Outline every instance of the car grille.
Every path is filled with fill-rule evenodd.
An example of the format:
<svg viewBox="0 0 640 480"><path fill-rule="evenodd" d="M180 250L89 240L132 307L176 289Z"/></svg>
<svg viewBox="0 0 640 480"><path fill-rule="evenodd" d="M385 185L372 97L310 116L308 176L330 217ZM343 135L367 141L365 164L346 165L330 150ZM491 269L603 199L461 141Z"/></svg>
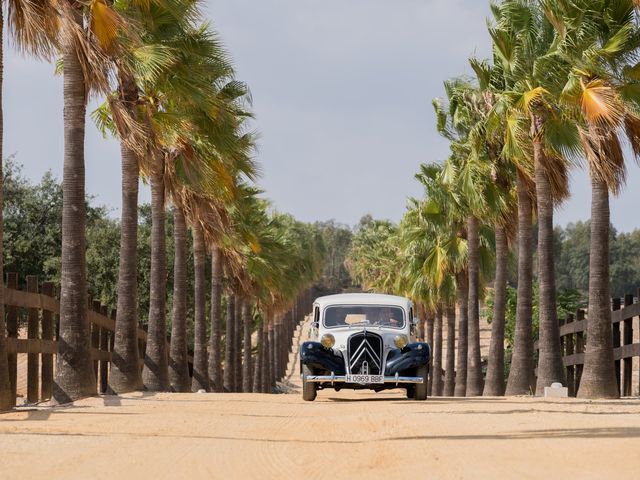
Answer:
<svg viewBox="0 0 640 480"><path fill-rule="evenodd" d="M349 337L348 342L348 350L349 368L351 374L365 374L378 375L382 374L383 342L382 337L374 333L368 332L360 332Z"/></svg>

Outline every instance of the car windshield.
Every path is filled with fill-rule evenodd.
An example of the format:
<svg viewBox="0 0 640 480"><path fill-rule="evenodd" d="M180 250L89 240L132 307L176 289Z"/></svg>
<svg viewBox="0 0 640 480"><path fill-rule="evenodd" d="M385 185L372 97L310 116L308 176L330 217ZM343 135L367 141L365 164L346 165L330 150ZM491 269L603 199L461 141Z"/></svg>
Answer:
<svg viewBox="0 0 640 480"><path fill-rule="evenodd" d="M330 306L325 309L324 318L324 327L331 328L355 325L362 325L383 326L395 328L400 328L404 327L405 322L403 309L399 307L387 306L367 306L350 305L346 306Z"/></svg>

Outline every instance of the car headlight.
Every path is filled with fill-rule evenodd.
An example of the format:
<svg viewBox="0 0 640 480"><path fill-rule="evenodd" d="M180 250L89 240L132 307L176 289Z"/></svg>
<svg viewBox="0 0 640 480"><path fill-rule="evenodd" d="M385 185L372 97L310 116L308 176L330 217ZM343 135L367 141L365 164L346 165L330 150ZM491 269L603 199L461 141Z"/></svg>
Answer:
<svg viewBox="0 0 640 480"><path fill-rule="evenodd" d="M409 342L409 340L407 336L403 334L402 334L395 336L394 341L395 346L400 349L401 349L407 346Z"/></svg>
<svg viewBox="0 0 640 480"><path fill-rule="evenodd" d="M335 338L332 334L328 333L325 333L321 338L320 342L322 346L328 349L333 347L335 343Z"/></svg>

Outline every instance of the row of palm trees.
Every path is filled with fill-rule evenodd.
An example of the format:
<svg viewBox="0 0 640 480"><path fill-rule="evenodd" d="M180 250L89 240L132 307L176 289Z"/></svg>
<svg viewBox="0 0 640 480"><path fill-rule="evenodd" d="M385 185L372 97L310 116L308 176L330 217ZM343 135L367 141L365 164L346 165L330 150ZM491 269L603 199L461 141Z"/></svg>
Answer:
<svg viewBox="0 0 640 480"><path fill-rule="evenodd" d="M286 215L274 213L254 185L258 169L254 160L255 134L249 130L250 95L246 86L236 79L231 61L210 24L202 19L201 0L141 0L120 2L63 0L7 1L9 31L16 45L25 52L47 59L58 58L57 70L64 76L64 158L60 324L53 399L61 403L96 394L88 324L85 248L85 166L84 143L87 101L94 96L105 100L91 115L98 128L120 140L122 181L121 235L116 328L109 387L116 394L144 388L151 391L238 390L269 389L283 370L285 344L293 329L292 311L319 272L322 254L321 241L312 228ZM138 186L141 178L150 185L152 214L150 300L144 367L140 369L136 334L138 325L137 270ZM186 320L188 236L191 231L195 272L195 342L192 379L187 364ZM167 204L172 206L175 248L174 284L170 350L167 343L166 238ZM14 403L9 396L4 317L0 310L0 411ZM204 271L208 253L212 263L210 328L205 310L207 281ZM251 336L255 323L259 325L257 354L251 350ZM223 295L227 312L222 315Z"/></svg>
<svg viewBox="0 0 640 480"><path fill-rule="evenodd" d="M609 285L609 195L618 193L624 184L626 156L640 154L640 30L638 26L640 2L630 0L505 0L491 3L493 18L488 27L494 54L490 60L469 59L476 78L460 77L445 81L446 101L434 100L438 130L450 143L450 155L444 163L423 164L417 178L424 185L425 198L411 201L399 227L380 221L371 229L383 232L376 241L370 232L356 240L348 262L355 277L368 287L410 295L419 303L428 320L427 338L436 333L434 366L442 364L438 341L445 316L449 343L442 391L437 367L433 381L435 392L465 396L539 393L554 382L565 383L557 316L553 244L553 212L569 195L568 177L572 168L585 159L592 186L588 321L585 363L577 396L586 398L617 397L619 392L614 371ZM514 346L508 379L505 386L504 333L507 269L510 252L517 254L517 304ZM485 379L481 367L479 336L479 303L486 285L493 280L495 293L491 343ZM535 364L532 323L534 263L533 224L537 222L537 279L539 283L539 355ZM458 311L457 325L458 351L455 368L453 346L456 333L455 304Z"/></svg>

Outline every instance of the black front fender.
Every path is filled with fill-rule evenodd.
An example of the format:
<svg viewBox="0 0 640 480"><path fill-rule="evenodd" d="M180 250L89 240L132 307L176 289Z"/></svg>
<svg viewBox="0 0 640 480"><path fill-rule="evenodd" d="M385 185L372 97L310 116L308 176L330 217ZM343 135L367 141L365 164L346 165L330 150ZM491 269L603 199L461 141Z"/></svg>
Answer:
<svg viewBox="0 0 640 480"><path fill-rule="evenodd" d="M431 353L431 347L426 343L413 343L408 345L401 350L397 349L391 350L387 357L385 375L393 377L396 373L400 374L405 371L409 370L413 370L421 366L428 365L430 361Z"/></svg>
<svg viewBox="0 0 640 480"><path fill-rule="evenodd" d="M345 375L346 373L344 360L341 353L335 351L324 347L318 342L307 341L303 343L300 350L300 358L301 364L308 366L314 373L319 374L325 372L330 373L332 372L337 375Z"/></svg>

